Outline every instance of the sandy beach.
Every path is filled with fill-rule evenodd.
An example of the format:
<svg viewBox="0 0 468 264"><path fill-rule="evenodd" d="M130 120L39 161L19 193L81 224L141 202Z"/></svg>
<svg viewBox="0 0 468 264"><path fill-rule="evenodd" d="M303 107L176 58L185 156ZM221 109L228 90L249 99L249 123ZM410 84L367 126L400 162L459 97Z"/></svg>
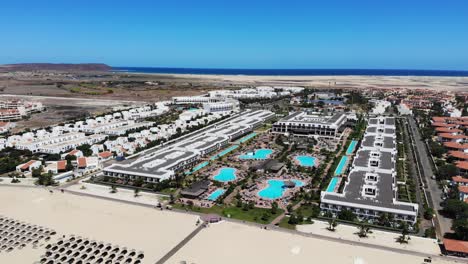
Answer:
<svg viewBox="0 0 468 264"><path fill-rule="evenodd" d="M36 188L25 188L0 186L0 200L3 201L0 207L0 214L15 219L55 229L59 236L72 234L123 246L145 252L145 256L143 263L154 263L196 228L197 216L159 210L121 203L57 192L50 194L46 189ZM0 263L32 263L39 260L39 257L45 250L33 249L29 247L9 253L0 252ZM20 255L20 259L14 257Z"/></svg>
<svg viewBox="0 0 468 264"><path fill-rule="evenodd" d="M295 86L300 86L322 88L357 88L366 89L368 88L379 89L406 88L411 89L424 89L460 91L468 91L468 77L445 77L423 76L358 76L354 75L350 76L260 76L238 75L206 75L184 74L171 74L172 77L190 79L193 81L207 82L221 84L251 85L254 86L258 85ZM167 74L160 74L160 76L167 76ZM149 74L152 75L159 75L157 74Z"/></svg>
<svg viewBox="0 0 468 264"><path fill-rule="evenodd" d="M338 263L342 264L349 263L367 263L391 264L400 263L423 263L423 257L408 255L386 251L322 240L281 232L269 230L263 230L257 227L242 225L242 224L222 222L217 224L213 224L202 232L170 259L169 263L178 264L182 261L189 263L217 264L260 263L267 263L271 264L278 263ZM431 263L456 263L437 259Z"/></svg>
<svg viewBox="0 0 468 264"><path fill-rule="evenodd" d="M58 233L53 239L57 239L63 235L76 235L145 252L143 263L154 263L167 253L195 229L198 216L169 211L161 211L151 208L60 192L56 191L52 194L46 189L4 186L0 186L0 199L4 201L0 207L0 214L19 220L53 229ZM233 263L310 263L315 260L324 263L422 263L426 255L438 256L433 240L422 243L420 247L428 247L428 250L417 250L410 246L393 250L368 247L357 245L355 241L346 241L340 242L322 238L308 237L282 230L265 230L256 225L249 225L223 221L203 229L165 263L180 264L182 260L191 263L221 263L226 264ZM8 253L0 252L0 263L34 263L44 252L45 241L37 248L27 247L20 250L16 249ZM324 232L321 225L304 226L303 232L317 233ZM435 257L432 263L457 263L446 258ZM396 252L400 249L413 250L419 254L409 254L405 252ZM349 230L338 234L350 237ZM376 232L375 236L382 236Z"/></svg>

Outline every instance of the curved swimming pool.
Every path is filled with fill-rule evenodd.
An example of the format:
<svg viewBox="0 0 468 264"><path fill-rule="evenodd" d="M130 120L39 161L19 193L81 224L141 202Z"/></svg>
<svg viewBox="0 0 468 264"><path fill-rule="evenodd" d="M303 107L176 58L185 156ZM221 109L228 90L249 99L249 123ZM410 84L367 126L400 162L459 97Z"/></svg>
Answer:
<svg viewBox="0 0 468 264"><path fill-rule="evenodd" d="M296 156L295 158L299 163L300 166L309 167L313 167L315 164L316 158L312 156L302 155L298 155L300 156Z"/></svg>
<svg viewBox="0 0 468 264"><path fill-rule="evenodd" d="M217 189L210 194L207 198L207 199L211 201L216 201L223 193L224 195L225 190L220 188L218 189Z"/></svg>
<svg viewBox="0 0 468 264"><path fill-rule="evenodd" d="M231 168L227 167L225 168L221 168L218 172L218 174L213 177L214 180L222 182L227 182L235 180L237 178L236 174L236 170L235 168Z"/></svg>
<svg viewBox="0 0 468 264"><path fill-rule="evenodd" d="M268 187L265 188L258 192L258 196L265 199L277 199L282 197L286 188L285 187L285 180L280 180L270 179L272 180L268 180ZM304 182L297 180L291 180L297 185L294 187L299 187L304 186Z"/></svg>
<svg viewBox="0 0 468 264"><path fill-rule="evenodd" d="M273 152L273 150L271 149L259 149L254 151L245 153L245 154L239 156L240 159L267 159Z"/></svg>

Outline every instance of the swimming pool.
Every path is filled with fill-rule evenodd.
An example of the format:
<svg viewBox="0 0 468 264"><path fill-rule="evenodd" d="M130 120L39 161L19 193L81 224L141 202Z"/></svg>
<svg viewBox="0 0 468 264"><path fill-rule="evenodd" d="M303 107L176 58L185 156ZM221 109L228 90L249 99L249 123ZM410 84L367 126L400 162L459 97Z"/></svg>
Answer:
<svg viewBox="0 0 468 264"><path fill-rule="evenodd" d="M268 180L268 187L265 188L258 192L258 196L262 198L269 199L277 199L282 197L285 190L284 185L285 180L279 180L271 179L273 180ZM297 185L294 187L299 187L304 186L304 182L297 180L291 180Z"/></svg>
<svg viewBox="0 0 468 264"><path fill-rule="evenodd" d="M207 198L207 200L214 201L216 201L223 193L224 195L225 190L220 188L218 189L217 189L210 194Z"/></svg>
<svg viewBox="0 0 468 264"><path fill-rule="evenodd" d="M242 138L238 141L239 145L241 143L243 143L249 140L257 135L257 133L255 132L252 133Z"/></svg>
<svg viewBox="0 0 468 264"><path fill-rule="evenodd" d="M348 159L348 156L342 156L342 157L336 169L335 170L334 175L339 175L343 173L344 173L344 169Z"/></svg>
<svg viewBox="0 0 468 264"><path fill-rule="evenodd" d="M197 108L189 108L188 111L196 111L200 109Z"/></svg>
<svg viewBox="0 0 468 264"><path fill-rule="evenodd" d="M335 192L335 189L339 179L339 177L333 177L330 182L326 190L326 192Z"/></svg>
<svg viewBox="0 0 468 264"><path fill-rule="evenodd" d="M357 141L353 140L348 147L346 153L346 155L350 155L353 154L354 151L357 143Z"/></svg>
<svg viewBox="0 0 468 264"><path fill-rule="evenodd" d="M210 160L212 160L212 161L227 154L232 151L239 147L238 145L234 145L230 147L211 157Z"/></svg>
<svg viewBox="0 0 468 264"><path fill-rule="evenodd" d="M267 159L269 155L271 155L273 151L274 150L268 149L259 149L252 152L249 152L245 154L239 156L240 159Z"/></svg>
<svg viewBox="0 0 468 264"><path fill-rule="evenodd" d="M227 182L235 180L237 178L236 174L236 170L235 168L231 168L227 167L225 168L221 168L218 173L218 174L213 177L214 180L222 182Z"/></svg>
<svg viewBox="0 0 468 264"><path fill-rule="evenodd" d="M194 167L191 171L188 171L184 173L187 175L189 175L201 169L209 164L210 163L206 161L204 162L203 162Z"/></svg>
<svg viewBox="0 0 468 264"><path fill-rule="evenodd" d="M301 155L300 156L296 156L295 158L299 163L300 166L311 167L315 165L315 162L316 158L311 156Z"/></svg>

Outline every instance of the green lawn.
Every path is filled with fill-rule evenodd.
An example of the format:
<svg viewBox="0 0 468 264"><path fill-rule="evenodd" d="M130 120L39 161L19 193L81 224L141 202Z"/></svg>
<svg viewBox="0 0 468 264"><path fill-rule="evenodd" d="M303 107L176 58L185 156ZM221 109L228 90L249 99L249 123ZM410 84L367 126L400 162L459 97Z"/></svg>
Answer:
<svg viewBox="0 0 468 264"><path fill-rule="evenodd" d="M174 208L185 210L186 209L197 212L208 214L213 213L211 214L216 214L224 217L228 217L240 220L259 223L263 224L267 224L271 222L275 218L279 215L283 213L283 210L279 209L275 215L270 213L270 209L258 208L249 209L247 212L240 208L233 206L220 206L216 205L210 208L204 208L194 207L190 208L187 206L184 207L179 204L175 204ZM265 220L261 218L266 214L268 214L268 218Z"/></svg>
<svg viewBox="0 0 468 264"><path fill-rule="evenodd" d="M295 225L292 225L288 223L289 219L289 217L286 217L286 216L282 218L278 225L279 227L288 229L295 230Z"/></svg>

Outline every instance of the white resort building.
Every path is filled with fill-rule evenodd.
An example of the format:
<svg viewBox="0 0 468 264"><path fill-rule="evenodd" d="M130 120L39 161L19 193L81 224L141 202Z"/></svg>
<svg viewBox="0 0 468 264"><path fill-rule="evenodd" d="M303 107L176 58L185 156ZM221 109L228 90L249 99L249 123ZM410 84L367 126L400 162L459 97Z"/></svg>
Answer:
<svg viewBox="0 0 468 264"><path fill-rule="evenodd" d="M377 220L384 214L397 221L404 221L410 224L415 224L417 220L418 210L418 204L398 201L396 166L397 152L395 126L395 119L391 117L369 118L368 126L363 140L361 146L357 152L352 164L351 170L348 176L344 178L346 181L342 193L334 192L322 191L321 196L321 210L325 212L329 212L336 216L342 210L346 209L352 211L359 219L372 221Z"/></svg>
<svg viewBox="0 0 468 264"><path fill-rule="evenodd" d="M296 112L281 119L277 122L273 124L272 133L282 134L286 134L303 137L317 137L329 139L333 139L340 138L343 130L347 121L347 116L343 112L327 115L304 112Z"/></svg>
<svg viewBox="0 0 468 264"><path fill-rule="evenodd" d="M209 127L193 133L183 139L174 142L168 145L153 149L136 158L111 165L103 170L103 174L106 176L132 180L140 178L145 182L158 182L172 177L177 173L193 165L200 160L200 158L221 149L230 142L252 131L256 128L262 125L265 121L274 117L272 112L261 110L253 111L249 110L236 115L213 125Z"/></svg>

